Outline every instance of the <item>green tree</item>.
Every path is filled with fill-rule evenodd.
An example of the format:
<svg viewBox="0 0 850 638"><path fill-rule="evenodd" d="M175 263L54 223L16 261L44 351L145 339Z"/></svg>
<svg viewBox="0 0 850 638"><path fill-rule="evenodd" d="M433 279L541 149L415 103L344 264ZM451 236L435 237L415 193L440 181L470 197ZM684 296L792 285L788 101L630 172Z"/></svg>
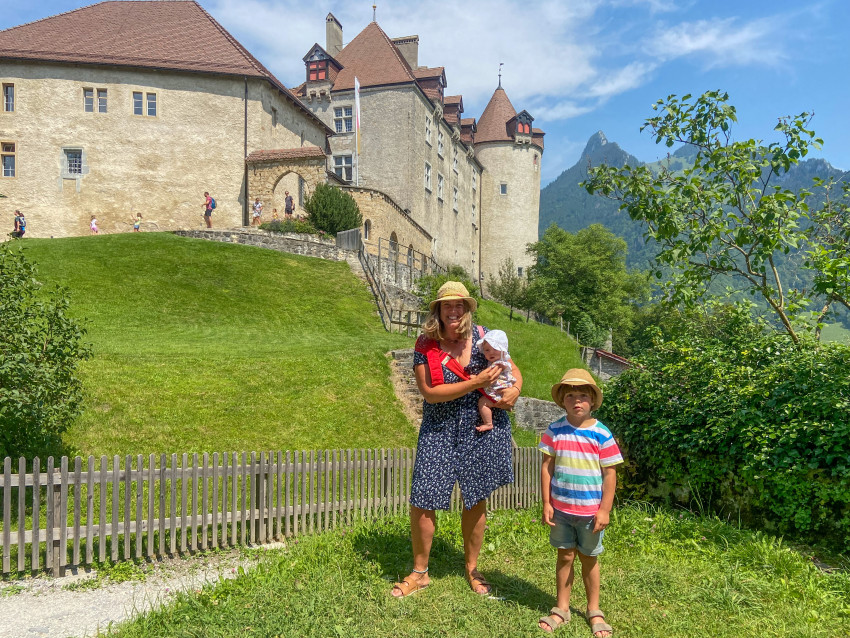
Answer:
<svg viewBox="0 0 850 638"><path fill-rule="evenodd" d="M480 301L481 297L480 291L478 287L464 268L458 265L452 265L444 273L424 276L417 281L416 293L422 300L422 306L423 310L427 310L430 302L436 298L439 288L448 281L458 281L464 284L468 291L470 296Z"/></svg>
<svg viewBox="0 0 850 638"><path fill-rule="evenodd" d="M823 189L826 195L824 205L812 214L813 223L808 229L810 244L807 254L809 260L807 265L815 270L814 283L814 290L825 298L827 307L830 302L838 302L850 311L850 184L843 183L841 196L833 198L832 193L836 190L837 183L815 179L815 187Z"/></svg>
<svg viewBox="0 0 850 638"><path fill-rule="evenodd" d="M513 308L523 308L525 304L528 282L524 277L520 276L512 259L508 257L500 264L497 277L490 276L487 285L487 290L493 298L509 307L509 320L512 320Z"/></svg>
<svg viewBox="0 0 850 638"><path fill-rule="evenodd" d="M352 196L337 187L319 183L316 188L305 201L305 208L308 212L310 222L318 229L334 235L339 232L359 227L362 223L362 217L358 207Z"/></svg>
<svg viewBox="0 0 850 638"><path fill-rule="evenodd" d="M83 343L84 331L68 314L69 300L67 292L61 288L47 293L36 279L35 268L20 251L0 245L0 375L0 457L27 457L55 453L60 450L61 436L82 410L82 391L77 372L78 363L89 355L89 347Z"/></svg>
<svg viewBox="0 0 850 638"><path fill-rule="evenodd" d="M793 321L812 308L803 283L782 281L780 263L808 245L823 261L821 268L827 273L836 255L817 251L817 233L809 233L808 201L811 191L793 192L776 182L812 148L819 148L823 142L808 128L811 117L808 113L780 119L775 128L783 140L767 144L754 140L733 141L730 129L737 120L735 107L728 103L728 94L713 90L698 97L672 95L652 107L661 114L647 119L641 130L649 128L656 142L671 146L680 142L697 150L693 164L676 173L663 168L656 174L646 167L614 167L603 165L591 169L585 189L619 201L621 209L648 226L647 234L658 243L657 263L670 269L666 299L690 305L707 295L711 282L720 275L727 276L751 295L762 297L795 342L800 341ZM816 314L820 321L829 309L828 303Z"/></svg>
<svg viewBox="0 0 850 638"><path fill-rule="evenodd" d="M649 281L645 273L628 271L625 264L627 250L625 241L617 237L602 225L594 224L573 234L563 230L554 225L550 226L539 241L529 245L528 250L535 258L535 263L529 270L529 300L537 311L556 321L561 313L564 321L575 327L583 316L594 326L594 331L613 329L615 350L622 347L624 340L631 331L636 307L646 301L649 295Z"/></svg>

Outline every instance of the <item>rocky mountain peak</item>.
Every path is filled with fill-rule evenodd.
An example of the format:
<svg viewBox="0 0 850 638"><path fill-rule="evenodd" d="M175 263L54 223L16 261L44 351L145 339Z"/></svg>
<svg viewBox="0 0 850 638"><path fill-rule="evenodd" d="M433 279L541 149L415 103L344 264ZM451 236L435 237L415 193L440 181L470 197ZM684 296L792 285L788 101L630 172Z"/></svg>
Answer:
<svg viewBox="0 0 850 638"><path fill-rule="evenodd" d="M591 136L588 141L582 154L582 157L589 157L599 151L604 146L608 144L608 140L604 133L600 130Z"/></svg>

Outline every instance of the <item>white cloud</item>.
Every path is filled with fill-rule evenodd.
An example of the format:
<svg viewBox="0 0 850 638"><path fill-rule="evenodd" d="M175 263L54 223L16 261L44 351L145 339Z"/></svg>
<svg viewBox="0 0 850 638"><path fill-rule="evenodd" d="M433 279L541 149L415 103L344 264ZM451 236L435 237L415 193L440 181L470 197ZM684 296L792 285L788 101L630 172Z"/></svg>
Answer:
<svg viewBox="0 0 850 638"><path fill-rule="evenodd" d="M775 45L776 40L781 41L782 22L774 18L761 18L743 24L736 18L727 18L684 22L674 25L662 25L648 38L644 48L648 54L664 61L687 56L698 57L706 68L747 65L776 65L787 57L782 48Z"/></svg>
<svg viewBox="0 0 850 638"><path fill-rule="evenodd" d="M587 96L604 100L640 86L646 82L648 76L657 68L657 64L641 62L633 62L620 69L614 71L605 75L601 75L589 87L586 93Z"/></svg>

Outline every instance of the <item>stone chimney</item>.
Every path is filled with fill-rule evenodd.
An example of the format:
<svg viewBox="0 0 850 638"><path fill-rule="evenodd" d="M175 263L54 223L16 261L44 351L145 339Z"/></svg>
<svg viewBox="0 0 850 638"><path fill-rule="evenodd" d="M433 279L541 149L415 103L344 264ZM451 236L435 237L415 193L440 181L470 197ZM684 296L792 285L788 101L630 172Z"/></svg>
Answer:
<svg viewBox="0 0 850 638"><path fill-rule="evenodd" d="M335 59L342 49L343 35L342 26L332 13L329 13L326 18L326 51Z"/></svg>
<svg viewBox="0 0 850 638"><path fill-rule="evenodd" d="M412 69L418 69L418 50L419 40L418 35L413 35L404 37L391 39L393 43L397 48Z"/></svg>

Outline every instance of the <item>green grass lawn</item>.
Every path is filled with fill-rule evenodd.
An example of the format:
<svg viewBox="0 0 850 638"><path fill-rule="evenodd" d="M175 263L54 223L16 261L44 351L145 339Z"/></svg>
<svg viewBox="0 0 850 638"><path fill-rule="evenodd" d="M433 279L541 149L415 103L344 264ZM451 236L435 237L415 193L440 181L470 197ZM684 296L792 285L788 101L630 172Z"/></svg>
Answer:
<svg viewBox="0 0 850 638"><path fill-rule="evenodd" d="M195 240L162 233L141 233L20 242L27 254L37 265L39 278L49 286L58 282L71 290L73 314L84 320L95 355L80 369L86 393L86 411L64 437L68 454L98 455L274 449L306 449L414 446L415 430L405 418L393 394L385 353L394 348L412 347L413 339L384 331L365 285L350 272L349 265L244 246ZM478 322L508 332L512 352L525 375L524 395L549 399L549 389L567 368L580 364L574 342L555 328L508 318L507 309L485 300L478 311Z"/></svg>
<svg viewBox="0 0 850 638"><path fill-rule="evenodd" d="M834 323L832 324L828 324L824 326L821 337L823 342L835 342L850 343L850 331L839 323Z"/></svg>
<svg viewBox="0 0 850 638"><path fill-rule="evenodd" d="M392 582L408 573L411 565L408 524L404 517L356 524L353 528L288 540L285 549L271 551L251 574L179 596L171 603L115 629L114 635L121 638L161 636L200 637L331 637L542 636L535 621L554 604L555 550L550 547L538 510L492 512L480 561L481 572L495 584L497 600L474 596L463 578L463 554L458 514L441 513L430 564L432 586L410 598L398 600L389 597ZM601 559L602 606L618 637L806 638L844 636L850 634L850 576L845 572L828 573L817 568L807 556L787 548L777 538L738 529L715 519L628 504L614 510ZM573 621L557 631L559 636L589 637L589 628L577 614L585 607L583 586L577 576L572 603Z"/></svg>
<svg viewBox="0 0 850 638"><path fill-rule="evenodd" d="M412 339L384 332L365 286L351 273L348 265L241 246L148 233L28 241L23 244L45 284L60 283L71 289L73 314L85 319L95 355L82 365L87 411L64 437L69 452L84 455L237 450L412 446L416 432L405 418L393 394L385 351L412 345Z"/></svg>

